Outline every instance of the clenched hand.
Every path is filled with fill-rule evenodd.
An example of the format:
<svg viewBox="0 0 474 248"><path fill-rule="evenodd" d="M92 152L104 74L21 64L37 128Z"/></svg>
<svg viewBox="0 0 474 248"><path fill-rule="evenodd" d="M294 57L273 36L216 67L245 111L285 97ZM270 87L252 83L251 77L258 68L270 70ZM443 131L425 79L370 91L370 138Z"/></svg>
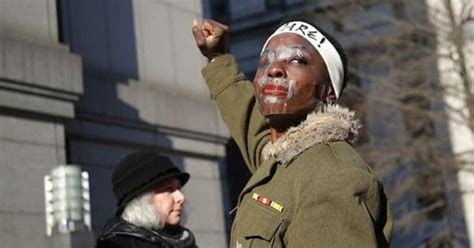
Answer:
<svg viewBox="0 0 474 248"><path fill-rule="evenodd" d="M229 40L228 27L225 25L210 19L206 19L201 22L193 19L193 25L192 30L195 41L197 46L200 50L203 55L211 60L216 57L227 53L228 41Z"/></svg>

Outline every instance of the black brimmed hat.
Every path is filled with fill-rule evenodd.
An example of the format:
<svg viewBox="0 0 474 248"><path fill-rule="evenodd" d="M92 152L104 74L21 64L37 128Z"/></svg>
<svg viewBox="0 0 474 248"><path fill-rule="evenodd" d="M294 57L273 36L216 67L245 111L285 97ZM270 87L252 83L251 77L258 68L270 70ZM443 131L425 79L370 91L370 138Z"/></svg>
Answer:
<svg viewBox="0 0 474 248"><path fill-rule="evenodd" d="M117 215L121 214L127 203L139 195L146 192L159 183L171 178L177 178L180 180L182 187L187 182L190 176L189 174L178 169L167 156L163 156L152 150L141 150L130 154L120 161L118 165L115 169L112 176L112 181L113 191L117 200Z"/></svg>

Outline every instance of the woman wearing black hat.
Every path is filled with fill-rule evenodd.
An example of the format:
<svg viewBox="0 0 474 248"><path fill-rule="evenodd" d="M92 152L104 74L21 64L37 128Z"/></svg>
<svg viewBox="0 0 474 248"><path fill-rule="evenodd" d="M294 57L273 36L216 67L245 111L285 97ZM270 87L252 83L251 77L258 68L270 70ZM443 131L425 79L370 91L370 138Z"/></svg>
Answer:
<svg viewBox="0 0 474 248"><path fill-rule="evenodd" d="M97 248L144 247L160 247L165 248L172 247L187 248L196 246L193 234L187 229L181 226L182 214L185 197L180 188L189 180L189 174L181 171L173 164L169 158L160 155L152 151L138 151L127 156L119 163L112 176L113 191L117 199L117 211L115 217L108 221L102 234L97 241Z"/></svg>

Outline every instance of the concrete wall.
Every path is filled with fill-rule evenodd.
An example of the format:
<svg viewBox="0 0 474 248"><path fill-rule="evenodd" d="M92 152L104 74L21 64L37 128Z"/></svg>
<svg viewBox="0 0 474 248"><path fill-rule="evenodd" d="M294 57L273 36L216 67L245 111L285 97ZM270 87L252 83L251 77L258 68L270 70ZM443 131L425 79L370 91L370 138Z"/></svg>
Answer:
<svg viewBox="0 0 474 248"><path fill-rule="evenodd" d="M74 104L82 93L82 77L80 57L69 52L68 48L60 44L57 40L56 8L55 1L48 0L30 1L8 1L0 1L0 233L1 247L47 247L45 236L43 178L55 166L66 161L64 120L74 117Z"/></svg>
<svg viewBox="0 0 474 248"><path fill-rule="evenodd" d="M53 44L57 42L58 38L58 34L56 12L56 0L24 0L20 1L8 0L2 0L0 3L0 29L3 35L5 35L19 39L38 43Z"/></svg>
<svg viewBox="0 0 474 248"><path fill-rule="evenodd" d="M227 245L226 230L227 207L225 179L221 174L224 169L225 145L227 141L227 131L222 123L201 76L200 69L207 63L195 47L191 32L191 26L193 18L201 18L201 1L176 0L172 1L156 0L149 1L133 0L109 1L63 1L64 42L71 46L72 51L82 55L83 63L84 93L77 105L75 118L67 122L66 133L68 148L68 159L71 163L79 164L90 173L91 182L92 224L97 238L107 218L113 214L115 201L110 184L110 178L113 170L120 159L131 151L142 148L155 149L173 158L176 164L191 174L191 178L184 191L188 198L186 206L188 218L187 225L195 234L200 247L223 247Z"/></svg>
<svg viewBox="0 0 474 248"><path fill-rule="evenodd" d="M58 164L65 162L64 141L64 129L62 124L52 122L1 115L0 120L0 239L3 247L7 248L14 247L46 247L45 240L44 199L43 186L43 176L49 173L52 168Z"/></svg>
<svg viewBox="0 0 474 248"><path fill-rule="evenodd" d="M139 118L149 124L179 128L184 133L195 132L201 133L201 140L193 138L182 138L170 133L164 133L169 143L167 147L174 151L173 157L175 162L191 174L191 180L184 190L188 198L187 210L188 216L187 226L194 231L199 245L203 247L223 247L227 246L225 227L226 212L229 208L224 201L226 192L225 179L221 175L225 165L219 162L225 157L225 150L222 137L228 136L214 106L209 97L208 90L201 78L200 70L206 62L195 47L191 32L192 19L201 19L201 1L197 0L189 1L146 1L134 0L133 4L139 78L129 82L128 87L122 84L118 90L119 99L134 107L139 113Z"/></svg>
<svg viewBox="0 0 474 248"><path fill-rule="evenodd" d="M96 238L105 221L116 209L110 183L111 173L119 160L128 153L139 148L151 148L171 157L179 167L191 173L191 179L184 189L188 198L186 226L193 230L201 247L223 247L227 245L226 230L227 212L230 207L227 202L223 160L228 136L201 77L200 70L206 63L195 48L191 33L192 18L201 18L201 1L173 0L140 1L136 0L75 1L69 0L0 0L0 233L1 247L46 247L43 190L43 176L60 163L75 163L90 172L93 228Z"/></svg>

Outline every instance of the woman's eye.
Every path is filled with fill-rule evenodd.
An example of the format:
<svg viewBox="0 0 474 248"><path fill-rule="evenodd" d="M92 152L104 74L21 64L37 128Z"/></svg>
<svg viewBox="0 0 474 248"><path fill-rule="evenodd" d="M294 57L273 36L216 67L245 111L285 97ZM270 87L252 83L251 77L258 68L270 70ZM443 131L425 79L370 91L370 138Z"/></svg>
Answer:
<svg viewBox="0 0 474 248"><path fill-rule="evenodd" d="M292 64L301 65L307 64L306 60L299 58L293 58L288 61Z"/></svg>

